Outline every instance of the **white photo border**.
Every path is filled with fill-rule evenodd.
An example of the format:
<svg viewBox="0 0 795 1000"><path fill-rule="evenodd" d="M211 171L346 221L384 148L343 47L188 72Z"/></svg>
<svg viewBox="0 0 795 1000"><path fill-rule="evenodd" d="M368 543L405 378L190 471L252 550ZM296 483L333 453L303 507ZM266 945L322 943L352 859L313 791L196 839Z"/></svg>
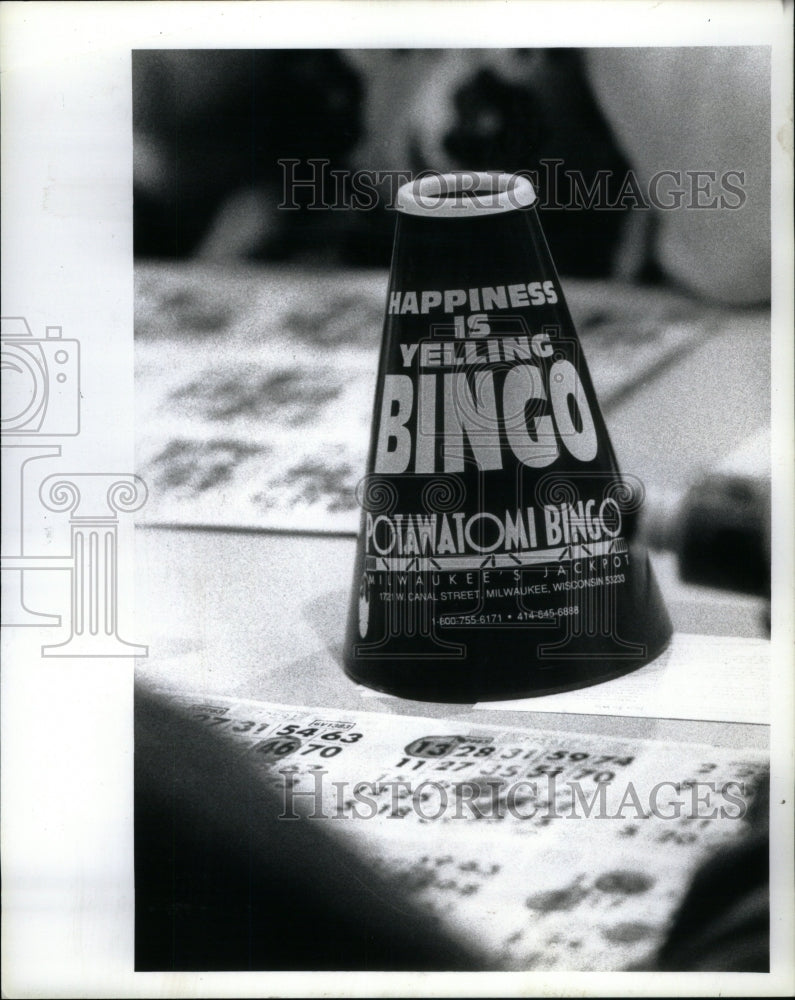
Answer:
<svg viewBox="0 0 795 1000"><path fill-rule="evenodd" d="M119 470L133 467L133 328L131 51L140 48L305 47L461 47L678 45L770 45L772 49L773 452L774 482L773 648L775 671L771 734L772 802L779 813L771 828L772 906L771 974L491 974L135 973L133 969L132 709L133 660L48 661L39 656L36 629L5 632L2 686L3 924L4 994L19 997L429 996L550 995L781 995L793 990L793 759L792 596L793 361L792 112L792 3L758 2L683 3L581 2L315 2L306 3L164 2L4 3L0 9L3 116L3 315L25 315L36 334L52 323L81 340L88 383L105 387L93 404L86 400L78 467ZM129 623L134 623L131 595L124 595Z"/></svg>

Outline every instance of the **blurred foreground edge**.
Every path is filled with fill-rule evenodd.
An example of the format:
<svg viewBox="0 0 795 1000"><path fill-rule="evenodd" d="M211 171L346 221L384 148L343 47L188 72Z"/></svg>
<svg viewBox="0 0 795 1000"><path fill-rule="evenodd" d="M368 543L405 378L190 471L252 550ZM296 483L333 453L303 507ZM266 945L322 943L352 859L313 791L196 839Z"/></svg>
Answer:
<svg viewBox="0 0 795 1000"><path fill-rule="evenodd" d="M135 971L361 970L382 971L411 970L461 971L482 969L484 965L437 923L315 823L305 820L279 821L282 804L247 761L163 699L137 685L135 711Z"/></svg>

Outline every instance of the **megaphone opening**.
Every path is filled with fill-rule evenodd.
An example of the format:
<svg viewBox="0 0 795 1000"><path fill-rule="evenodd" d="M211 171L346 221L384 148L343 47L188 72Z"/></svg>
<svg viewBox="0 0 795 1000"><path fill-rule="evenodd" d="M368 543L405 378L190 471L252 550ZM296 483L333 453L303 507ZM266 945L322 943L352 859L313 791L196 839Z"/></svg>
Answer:
<svg viewBox="0 0 795 1000"><path fill-rule="evenodd" d="M396 208L405 214L441 218L470 218L474 216L498 214L529 207L537 200L532 183L524 176L496 171L460 171L450 173L426 175L401 186L397 193Z"/></svg>

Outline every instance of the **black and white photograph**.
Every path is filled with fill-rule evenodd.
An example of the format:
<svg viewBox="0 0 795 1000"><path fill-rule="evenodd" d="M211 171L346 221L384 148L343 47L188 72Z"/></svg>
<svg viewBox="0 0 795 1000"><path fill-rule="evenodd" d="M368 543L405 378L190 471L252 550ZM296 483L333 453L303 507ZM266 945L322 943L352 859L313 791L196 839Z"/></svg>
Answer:
<svg viewBox="0 0 795 1000"><path fill-rule="evenodd" d="M793 987L792 661L792 4L509 3L5 4L3 124L3 756L4 990L9 996L576 995L780 995Z"/></svg>

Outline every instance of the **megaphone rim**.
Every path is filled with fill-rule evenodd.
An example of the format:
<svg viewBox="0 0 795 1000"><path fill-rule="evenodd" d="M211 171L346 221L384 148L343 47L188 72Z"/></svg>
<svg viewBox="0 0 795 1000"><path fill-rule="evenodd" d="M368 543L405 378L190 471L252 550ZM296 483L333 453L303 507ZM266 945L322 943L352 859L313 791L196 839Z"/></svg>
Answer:
<svg viewBox="0 0 795 1000"><path fill-rule="evenodd" d="M398 211L409 215L440 218L470 218L479 216L500 214L530 207L536 202L535 190L530 180L525 175L496 171L456 171L444 173L434 173L415 178L400 187L397 194L396 207Z"/></svg>

